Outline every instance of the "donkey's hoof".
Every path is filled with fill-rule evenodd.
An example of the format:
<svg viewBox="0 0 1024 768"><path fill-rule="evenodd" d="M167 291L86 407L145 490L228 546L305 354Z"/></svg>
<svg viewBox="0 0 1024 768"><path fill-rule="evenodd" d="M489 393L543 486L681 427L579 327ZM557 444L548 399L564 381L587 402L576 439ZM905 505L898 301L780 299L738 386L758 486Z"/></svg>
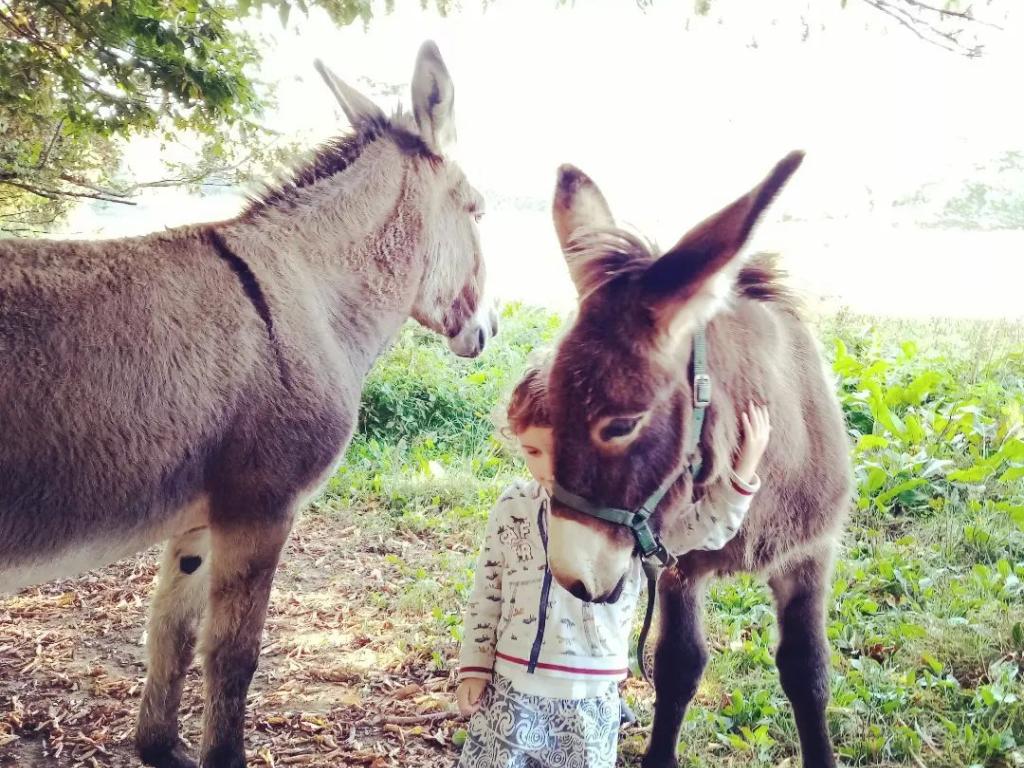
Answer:
<svg viewBox="0 0 1024 768"><path fill-rule="evenodd" d="M215 746L207 751L202 760L202 768L246 768L246 760L244 751L230 746Z"/></svg>
<svg viewBox="0 0 1024 768"><path fill-rule="evenodd" d="M673 756L660 756L646 755L641 762L641 768L678 768L679 765L677 759Z"/></svg>
<svg viewBox="0 0 1024 768"><path fill-rule="evenodd" d="M141 761L146 765L156 768L199 768L198 763L189 756L187 747L179 737L171 741L138 745L138 751Z"/></svg>

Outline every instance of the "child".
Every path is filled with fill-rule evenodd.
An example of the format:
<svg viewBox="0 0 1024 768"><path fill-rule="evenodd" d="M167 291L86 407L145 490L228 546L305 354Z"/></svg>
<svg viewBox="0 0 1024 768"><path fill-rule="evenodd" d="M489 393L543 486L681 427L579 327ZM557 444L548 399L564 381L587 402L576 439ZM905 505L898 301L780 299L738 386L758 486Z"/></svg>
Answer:
<svg viewBox="0 0 1024 768"><path fill-rule="evenodd" d="M620 715L617 683L626 676L630 629L643 580L639 560L635 559L619 601L609 605L582 602L545 575L548 493L553 481L553 442L542 369L529 369L513 391L507 413L509 431L517 440L533 482L516 482L504 492L491 513L477 567L474 588L465 612L457 700L461 713L472 716L458 768L489 768L577 766L610 768L615 765ZM743 437L732 476L721 493L711 494L721 508L710 514L695 514L686 549L721 549L735 534L760 483L755 470L767 444L769 429L767 410L752 406L743 417Z"/></svg>

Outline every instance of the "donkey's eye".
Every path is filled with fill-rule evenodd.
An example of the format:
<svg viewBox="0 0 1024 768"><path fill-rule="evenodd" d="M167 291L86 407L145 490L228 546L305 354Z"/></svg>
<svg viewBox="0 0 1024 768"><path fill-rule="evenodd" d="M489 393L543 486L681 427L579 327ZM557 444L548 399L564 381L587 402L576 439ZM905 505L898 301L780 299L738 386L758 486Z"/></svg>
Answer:
<svg viewBox="0 0 1024 768"><path fill-rule="evenodd" d="M603 441L609 441L613 439L628 436L635 430L642 416L635 416L633 417L620 417L611 419L606 425L601 428L599 433L600 437Z"/></svg>

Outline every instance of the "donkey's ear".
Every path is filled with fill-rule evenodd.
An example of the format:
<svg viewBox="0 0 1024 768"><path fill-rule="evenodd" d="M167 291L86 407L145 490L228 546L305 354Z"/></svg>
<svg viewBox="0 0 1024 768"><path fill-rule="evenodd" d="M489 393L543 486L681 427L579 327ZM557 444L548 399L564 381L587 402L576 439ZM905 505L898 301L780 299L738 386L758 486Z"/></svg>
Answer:
<svg viewBox="0 0 1024 768"><path fill-rule="evenodd" d="M412 82L412 99L414 115L422 140L432 152L439 155L457 139L454 118L454 86L435 42L427 41L420 47Z"/></svg>
<svg viewBox="0 0 1024 768"><path fill-rule="evenodd" d="M781 160L762 182L745 195L693 228L670 250L652 264L643 276L643 292L646 302L654 312L657 325L672 337L708 317L729 293L740 263L736 257L747 240L758 219L803 160L803 152L794 151Z"/></svg>
<svg viewBox="0 0 1024 768"><path fill-rule="evenodd" d="M321 60L315 59L315 68L323 78L342 108L353 127L357 130L368 124L386 122L386 115L374 102L336 76Z"/></svg>
<svg viewBox="0 0 1024 768"><path fill-rule="evenodd" d="M596 184L584 173L573 165L564 164L558 168L552 211L555 229L572 278L580 294L585 293L586 277L586 261L579 247L579 236L588 232L614 227L614 220L606 201Z"/></svg>

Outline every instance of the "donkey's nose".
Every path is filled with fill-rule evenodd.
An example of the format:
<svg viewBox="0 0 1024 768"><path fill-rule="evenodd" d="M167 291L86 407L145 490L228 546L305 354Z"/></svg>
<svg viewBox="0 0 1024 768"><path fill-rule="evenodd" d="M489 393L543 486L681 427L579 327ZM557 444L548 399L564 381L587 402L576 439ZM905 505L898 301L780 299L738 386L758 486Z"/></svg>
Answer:
<svg viewBox="0 0 1024 768"><path fill-rule="evenodd" d="M592 595L584 583L578 580L572 586L569 590L570 594L582 601L587 602L592 602Z"/></svg>
<svg viewBox="0 0 1024 768"><path fill-rule="evenodd" d="M481 352L485 348L487 340L487 334L484 328L479 328L477 338L478 348Z"/></svg>

